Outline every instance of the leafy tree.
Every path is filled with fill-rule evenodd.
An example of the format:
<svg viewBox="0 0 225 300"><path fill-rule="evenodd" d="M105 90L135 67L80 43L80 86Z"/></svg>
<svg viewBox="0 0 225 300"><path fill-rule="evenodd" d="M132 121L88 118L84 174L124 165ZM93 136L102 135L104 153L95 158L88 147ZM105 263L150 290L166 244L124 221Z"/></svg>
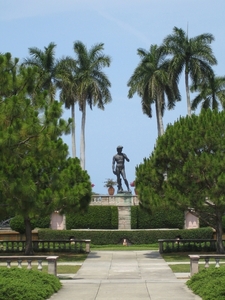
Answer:
<svg viewBox="0 0 225 300"><path fill-rule="evenodd" d="M135 183L142 206L150 209L165 204L189 211L194 215L205 221L207 224L215 229L217 233L217 249L218 253L224 253L222 238L222 217L225 211L225 194L224 190L225 180L225 141L224 137L225 127L225 111L220 112L208 110L203 110L199 116L193 115L190 117L182 118L173 125L169 125L164 135L158 138L156 146L150 157L144 159L143 163L137 166Z"/></svg>
<svg viewBox="0 0 225 300"><path fill-rule="evenodd" d="M76 63L76 71L77 93L79 108L82 113L81 126L80 156L80 160L82 169L85 169L85 133L86 113L86 109L87 103L92 110L92 106L98 105L96 106L104 111L104 105L112 101L111 96L109 89L111 85L109 80L106 74L101 70L105 67L109 67L111 61L110 57L103 54L104 47L104 43L97 44L93 46L88 50L84 44L77 40L74 44L74 50L76 57L75 59Z"/></svg>
<svg viewBox="0 0 225 300"><path fill-rule="evenodd" d="M193 86L191 87L191 91L196 92L198 92L198 95L193 99L191 108L194 110L197 108L200 103L201 103L201 108L204 109L209 109L207 108L215 109L219 109L219 108L221 104L224 110L225 108L225 76L219 77L218 77L213 74L213 75L207 78L199 83L196 88Z"/></svg>
<svg viewBox="0 0 225 300"><path fill-rule="evenodd" d="M17 67L17 72L13 74L6 72L8 77L9 88L5 88L6 93L0 97L0 153L1 157L0 166L0 203L1 209L11 215L18 215L23 217L26 230L26 254L32 254L32 249L31 220L40 216L50 215L55 209L62 213L73 210L75 211L84 211L87 207L91 198L91 183L87 172L82 170L80 166L80 161L76 158L68 158L68 147L63 142L60 136L65 133L69 133L70 129L70 124L61 119L62 111L62 104L56 101L47 104L48 91L40 92L34 84L33 88L35 89L35 99L29 96L31 91L30 78L27 82L27 73L29 69L21 67ZM9 63L4 55L0 60L4 62L0 67L0 75ZM14 94L10 92L19 82L22 88ZM35 73L32 81L37 84ZM16 76L16 80L9 77ZM36 105L33 105L33 100L35 100Z"/></svg>
<svg viewBox="0 0 225 300"><path fill-rule="evenodd" d="M151 118L152 116L152 110L151 105L155 102L158 133L158 137L164 133L163 120L163 116L166 105L165 96L166 94L168 101L168 108L171 109L175 107L175 101L181 100L176 83L169 80L168 74L168 70L169 62L165 57L163 53L161 48L156 45L151 45L149 51L142 49L137 50L141 60L128 82L128 87L130 87L128 94L128 98L132 98L135 93L142 98L142 109L144 114Z"/></svg>
<svg viewBox="0 0 225 300"><path fill-rule="evenodd" d="M186 33L181 28L173 27L173 34L168 35L163 42L163 46L166 53L172 56L170 72L170 76L174 77L177 82L181 74L184 69L185 75L185 82L187 101L187 107L188 115L191 116L191 106L189 86L189 77L195 86L200 78L204 78L208 76L212 73L211 66L217 63L217 61L214 55L210 45L214 39L213 35L208 33L202 34L192 38L189 38L187 33Z"/></svg>

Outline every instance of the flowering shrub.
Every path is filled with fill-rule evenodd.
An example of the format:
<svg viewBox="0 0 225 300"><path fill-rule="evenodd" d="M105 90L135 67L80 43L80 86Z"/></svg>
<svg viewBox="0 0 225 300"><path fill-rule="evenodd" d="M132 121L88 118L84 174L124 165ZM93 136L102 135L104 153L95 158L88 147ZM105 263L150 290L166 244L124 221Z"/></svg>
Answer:
<svg viewBox="0 0 225 300"><path fill-rule="evenodd" d="M134 181L130 183L131 188L132 187L135 187L135 181Z"/></svg>
<svg viewBox="0 0 225 300"><path fill-rule="evenodd" d="M92 187L96 186L92 183L91 186Z"/></svg>

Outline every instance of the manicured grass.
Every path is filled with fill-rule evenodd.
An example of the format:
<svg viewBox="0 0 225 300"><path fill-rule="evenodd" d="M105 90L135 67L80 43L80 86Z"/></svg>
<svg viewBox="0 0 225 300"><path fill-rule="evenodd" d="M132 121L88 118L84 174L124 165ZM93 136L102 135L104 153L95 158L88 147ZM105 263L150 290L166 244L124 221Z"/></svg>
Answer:
<svg viewBox="0 0 225 300"><path fill-rule="evenodd" d="M68 252L62 253L44 252L45 253L39 252L34 254L34 255L41 256L58 256L57 262L82 262L87 258L87 254L83 253L74 253ZM1 253L1 256L23 256L24 254L20 252L16 252L18 253Z"/></svg>
<svg viewBox="0 0 225 300"><path fill-rule="evenodd" d="M80 269L81 265L58 265L57 268L57 274L75 274ZM48 273L48 267L45 265L44 265L41 272L46 273ZM32 270L38 271L37 266L38 265L33 265L32 268ZM6 269L6 266L0 266L0 270L2 270ZM14 265L12 265L11 269L17 269L18 267ZM27 269L27 266L25 265L21 267L23 268L21 269Z"/></svg>
<svg viewBox="0 0 225 300"><path fill-rule="evenodd" d="M91 251L112 251L116 250L121 251L130 251L153 250L158 250L158 243L154 244L150 244L136 245L132 245L124 246L120 244L121 245L91 245Z"/></svg>
<svg viewBox="0 0 225 300"><path fill-rule="evenodd" d="M189 273L190 271L190 265L188 264L179 264L173 265L169 264L169 266L174 273ZM203 264L199 264L199 271L203 270L205 269L205 265ZM209 264L209 268L215 268L215 263L210 265ZM219 266L222 267L222 266L223 265Z"/></svg>
<svg viewBox="0 0 225 300"><path fill-rule="evenodd" d="M189 253L185 253L179 252L181 253L165 253L161 254L161 255L166 262L186 262L190 261L190 259L188 255L189 255Z"/></svg>

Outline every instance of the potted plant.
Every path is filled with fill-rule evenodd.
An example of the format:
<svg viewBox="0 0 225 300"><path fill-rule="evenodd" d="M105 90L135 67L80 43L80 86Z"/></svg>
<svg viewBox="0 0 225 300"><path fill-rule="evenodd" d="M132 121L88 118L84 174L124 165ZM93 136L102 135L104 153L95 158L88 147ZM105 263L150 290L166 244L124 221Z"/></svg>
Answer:
<svg viewBox="0 0 225 300"><path fill-rule="evenodd" d="M135 181L134 181L129 184L131 185L129 186L134 187L134 191L137 196L137 192L135 186Z"/></svg>
<svg viewBox="0 0 225 300"><path fill-rule="evenodd" d="M104 180L104 187L107 187L108 189L109 196L110 195L114 195L115 191L114 186L117 185L117 182L110 178L108 178L108 180L107 178L105 182Z"/></svg>

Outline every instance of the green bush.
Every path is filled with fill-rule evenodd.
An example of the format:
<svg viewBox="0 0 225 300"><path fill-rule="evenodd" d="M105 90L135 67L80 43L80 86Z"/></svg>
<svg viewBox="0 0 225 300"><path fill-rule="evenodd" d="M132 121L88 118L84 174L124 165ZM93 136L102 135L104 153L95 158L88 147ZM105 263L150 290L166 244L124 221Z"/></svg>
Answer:
<svg viewBox="0 0 225 300"><path fill-rule="evenodd" d="M115 206L89 206L88 212L82 214L78 213L66 215L66 228L69 229L118 229L118 208ZM131 206L131 229L146 229L169 228L183 228L184 224L184 212L176 209L161 208L157 210L152 211L151 214L145 211L138 206Z"/></svg>
<svg viewBox="0 0 225 300"><path fill-rule="evenodd" d="M20 233L20 234L24 234L25 232L25 227L24 220L22 216L17 216L13 217L10 221L10 225L11 229ZM31 221L31 226L33 230L36 226L34 225L36 224L35 221Z"/></svg>
<svg viewBox="0 0 225 300"><path fill-rule="evenodd" d="M162 208L156 209L154 210L150 213L144 210L139 207L134 207L134 206L130 208L132 209L130 210L137 210L136 215L134 214L133 213L132 217L137 218L136 225L137 223L137 229L148 229L169 228L178 228L182 229L184 226L184 212L180 210L176 209L169 208ZM135 224L133 221L132 225ZM132 227L133 229L136 227Z"/></svg>
<svg viewBox="0 0 225 300"><path fill-rule="evenodd" d="M199 228L201 229L163 230L130 230L128 231L118 230L61 230L41 229L37 232L40 240L55 240L60 239L65 240L69 240L70 237L73 236L77 239L91 239L91 243L95 245L100 245L117 244L122 243L122 239L127 239L130 243L135 244L148 244L157 243L159 239L173 239L179 235L186 239L211 239L213 233L211 228Z"/></svg>
<svg viewBox="0 0 225 300"><path fill-rule="evenodd" d="M198 273L193 275L186 283L189 288L196 294L200 296L203 300L220 300L225 299L225 267L223 266L219 268L208 268L203 270Z"/></svg>
<svg viewBox="0 0 225 300"><path fill-rule="evenodd" d="M87 228L94 229L117 229L118 227L118 216L117 207L113 206L89 206L88 210L87 212L83 214L79 213L69 214L66 215L66 228L69 229L89 229Z"/></svg>
<svg viewBox="0 0 225 300"><path fill-rule="evenodd" d="M20 233L20 234L24 234L25 232L25 227L24 220L22 216L14 216L10 221L10 225L11 229ZM50 226L50 216L46 216L48 217L40 217L36 219L31 219L31 225L32 229L37 228L35 227L42 228L49 228Z"/></svg>
<svg viewBox="0 0 225 300"><path fill-rule="evenodd" d="M29 300L33 299L38 300L42 300L47 299L61 288L61 284L58 278L53 275L39 272L39 271L23 269L13 268L9 269L5 268L0 268L0 300L10 299L15 300Z"/></svg>

